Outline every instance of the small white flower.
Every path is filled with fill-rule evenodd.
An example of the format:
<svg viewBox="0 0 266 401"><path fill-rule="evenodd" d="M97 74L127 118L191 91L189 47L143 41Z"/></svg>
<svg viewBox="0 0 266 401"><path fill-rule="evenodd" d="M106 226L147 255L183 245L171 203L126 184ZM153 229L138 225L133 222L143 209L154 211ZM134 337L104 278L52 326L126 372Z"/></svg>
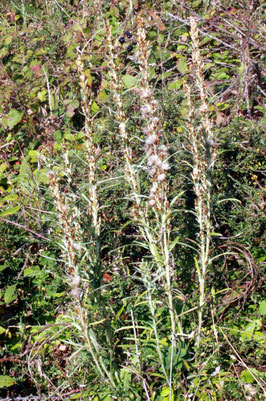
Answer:
<svg viewBox="0 0 266 401"><path fill-rule="evenodd" d="M158 148L159 150L163 152L167 152L167 149L165 145L160 145Z"/></svg>
<svg viewBox="0 0 266 401"><path fill-rule="evenodd" d="M149 174L151 178L152 177L155 175L156 171L156 170L157 169L153 168L149 170Z"/></svg>
<svg viewBox="0 0 266 401"><path fill-rule="evenodd" d="M151 103L150 102L152 108L156 108L158 104L158 101L156 100L152 100Z"/></svg>
<svg viewBox="0 0 266 401"><path fill-rule="evenodd" d="M217 366L214 371L210 376L212 377L218 375L221 369L220 366Z"/></svg>
<svg viewBox="0 0 266 401"><path fill-rule="evenodd" d="M152 155L148 158L147 163L147 165L150 166L155 165L157 161L158 156L156 155Z"/></svg>
<svg viewBox="0 0 266 401"><path fill-rule="evenodd" d="M157 178L159 182L164 181L164 180L166 177L167 176L163 173L161 174L157 177Z"/></svg>
<svg viewBox="0 0 266 401"><path fill-rule="evenodd" d="M75 287L75 288L72 289L70 294L71 294L72 297L77 298L82 298L83 292L80 288Z"/></svg>
<svg viewBox="0 0 266 401"><path fill-rule="evenodd" d="M153 151L153 149L151 147L147 146L145 147L146 153L146 154L148 157L152 155Z"/></svg>
<svg viewBox="0 0 266 401"><path fill-rule="evenodd" d="M153 134L154 135L149 135L145 142L147 144L145 145L150 145L155 143L157 139L157 136Z"/></svg>
<svg viewBox="0 0 266 401"><path fill-rule="evenodd" d="M73 243L73 247L76 251L80 251L82 249L80 244L75 242Z"/></svg>
<svg viewBox="0 0 266 401"><path fill-rule="evenodd" d="M142 106L141 111L144 116L147 116L152 113L152 109L150 104L145 105L147 106Z"/></svg>
<svg viewBox="0 0 266 401"><path fill-rule="evenodd" d="M149 125L148 125L144 128L144 132L146 136L147 136L151 135L153 131L151 126Z"/></svg>
<svg viewBox="0 0 266 401"><path fill-rule="evenodd" d="M143 89L140 93L140 96L144 98L147 98L151 96L151 92L150 88L145 88L147 89Z"/></svg>
<svg viewBox="0 0 266 401"><path fill-rule="evenodd" d="M70 209L68 205L64 204L59 203L61 204L59 204L59 209L61 213L68 213Z"/></svg>
<svg viewBox="0 0 266 401"><path fill-rule="evenodd" d="M125 132L126 128L126 126L125 122L121 122L119 125L120 130L123 132Z"/></svg>
<svg viewBox="0 0 266 401"><path fill-rule="evenodd" d="M251 396L255 396L257 393L257 389L250 384L246 384L244 385L246 390L250 393Z"/></svg>
<svg viewBox="0 0 266 401"><path fill-rule="evenodd" d="M149 204L150 206L154 206L156 202L155 199L150 199Z"/></svg>
<svg viewBox="0 0 266 401"><path fill-rule="evenodd" d="M165 158L167 155L167 149L165 145L160 145L158 148L159 153L162 158Z"/></svg>
<svg viewBox="0 0 266 401"><path fill-rule="evenodd" d="M158 155L156 155L156 166L161 167L162 163L162 161Z"/></svg>
<svg viewBox="0 0 266 401"><path fill-rule="evenodd" d="M165 161L162 163L162 169L166 171L170 169L169 163Z"/></svg>

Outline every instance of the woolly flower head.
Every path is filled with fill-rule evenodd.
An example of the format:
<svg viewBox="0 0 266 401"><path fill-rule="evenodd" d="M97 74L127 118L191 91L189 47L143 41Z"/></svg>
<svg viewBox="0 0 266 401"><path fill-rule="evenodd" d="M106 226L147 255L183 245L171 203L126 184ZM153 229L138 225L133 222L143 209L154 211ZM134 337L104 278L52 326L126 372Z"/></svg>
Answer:
<svg viewBox="0 0 266 401"><path fill-rule="evenodd" d="M141 111L144 117L148 117L152 112L152 108L150 104L148 104L146 105L141 107Z"/></svg>
<svg viewBox="0 0 266 401"><path fill-rule="evenodd" d="M152 135L153 131L152 127L149 125L148 125L144 128L144 132L146 136Z"/></svg>
<svg viewBox="0 0 266 401"><path fill-rule="evenodd" d="M156 169L154 168L153 168L149 170L149 176L152 178L156 173Z"/></svg>
<svg viewBox="0 0 266 401"><path fill-rule="evenodd" d="M161 173L157 178L158 181L161 182L165 180L166 176L164 173Z"/></svg>
<svg viewBox="0 0 266 401"><path fill-rule="evenodd" d="M140 96L143 98L149 98L151 95L151 89L149 88L145 88L147 89L144 89L140 92Z"/></svg>
<svg viewBox="0 0 266 401"><path fill-rule="evenodd" d="M150 145L155 144L156 140L157 140L157 136L153 134L154 135L149 135L146 140L145 143L146 145Z"/></svg>
<svg viewBox="0 0 266 401"><path fill-rule="evenodd" d="M125 132L126 128L126 126L125 122L120 122L119 127L122 132Z"/></svg>
<svg viewBox="0 0 266 401"><path fill-rule="evenodd" d="M160 145L158 148L159 153L162 157L166 157L168 153L167 152L167 147L164 145Z"/></svg>
<svg viewBox="0 0 266 401"><path fill-rule="evenodd" d="M170 166L168 162L166 161L165 160L162 164L162 169L166 171L170 169Z"/></svg>
<svg viewBox="0 0 266 401"><path fill-rule="evenodd" d="M158 156L153 154L154 155L149 156L147 162L148 166L156 165L157 163Z"/></svg>
<svg viewBox="0 0 266 401"><path fill-rule="evenodd" d="M151 156L153 154L153 150L152 147L148 146L146 146L146 153L147 157Z"/></svg>
<svg viewBox="0 0 266 401"><path fill-rule="evenodd" d="M76 287L74 287L71 291L71 293L70 293L73 298L81 298L83 293L83 292L80 288Z"/></svg>

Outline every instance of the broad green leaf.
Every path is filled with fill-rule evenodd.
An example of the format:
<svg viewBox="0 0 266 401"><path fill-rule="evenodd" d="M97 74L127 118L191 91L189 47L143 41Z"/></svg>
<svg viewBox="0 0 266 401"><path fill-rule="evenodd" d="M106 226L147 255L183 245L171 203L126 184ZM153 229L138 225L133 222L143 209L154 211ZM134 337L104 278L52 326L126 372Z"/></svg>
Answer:
<svg viewBox="0 0 266 401"><path fill-rule="evenodd" d="M165 387L161 392L161 396L163 401L169 401L170 389L169 387ZM172 392L171 397L171 401L174 401L175 397L173 393L175 392Z"/></svg>
<svg viewBox="0 0 266 401"><path fill-rule="evenodd" d="M0 327L0 335L6 332L6 329L1 326Z"/></svg>
<svg viewBox="0 0 266 401"><path fill-rule="evenodd" d="M30 150L28 154L29 155L31 159L30 158L30 162L34 163L38 162L38 161L40 157L41 156L39 151L35 150Z"/></svg>
<svg viewBox="0 0 266 401"><path fill-rule="evenodd" d="M129 89L135 86L136 86L137 82L137 77L135 77L127 74L122 77L122 81L124 85L127 89Z"/></svg>
<svg viewBox="0 0 266 401"><path fill-rule="evenodd" d="M49 180L46 168L42 169L38 169L34 170L34 175L39 185L40 184L49 184Z"/></svg>
<svg viewBox="0 0 266 401"><path fill-rule="evenodd" d="M10 215L12 215L18 212L21 208L21 206L15 206L17 207L10 208L0 213L0 217L4 217Z"/></svg>
<svg viewBox="0 0 266 401"><path fill-rule="evenodd" d="M11 129L17 125L22 119L24 113L19 111L15 109L11 109L6 117L6 122L9 129Z"/></svg>
<svg viewBox="0 0 266 401"><path fill-rule="evenodd" d="M179 61L177 65L178 71L182 74L186 74L188 72L188 68L186 60L186 58L182 56L179 59Z"/></svg>
<svg viewBox="0 0 266 401"><path fill-rule="evenodd" d="M224 72L219 72L221 73L214 74L214 77L218 80L229 79L230 77L229 75Z"/></svg>
<svg viewBox="0 0 266 401"><path fill-rule="evenodd" d="M2 47L0 50L0 58L1 58L5 57L8 53L8 48L6 47Z"/></svg>
<svg viewBox="0 0 266 401"><path fill-rule="evenodd" d="M65 139L72 142L76 140L75 139L74 135L68 132L68 134L67 132L64 136Z"/></svg>
<svg viewBox="0 0 266 401"><path fill-rule="evenodd" d="M124 389L127 390L130 388L131 377L131 373L125 368L124 368L120 370L120 375L121 381L123 384Z"/></svg>
<svg viewBox="0 0 266 401"><path fill-rule="evenodd" d="M6 304L8 304L15 300L17 296L16 289L16 284L13 285L8 287L5 292L4 296L4 300Z"/></svg>
<svg viewBox="0 0 266 401"><path fill-rule="evenodd" d="M108 96L105 90L103 88L99 93L97 98L99 101L103 101L109 98L108 97Z"/></svg>
<svg viewBox="0 0 266 401"><path fill-rule="evenodd" d="M16 382L12 377L8 376L2 376L1 374L0 379L0 388L9 387L15 384L16 384Z"/></svg>
<svg viewBox="0 0 266 401"><path fill-rule="evenodd" d="M1 198L0 205L1 206L4 202L9 201L13 201L18 199L18 195L16 194L10 194L6 196L2 199Z"/></svg>
<svg viewBox="0 0 266 401"><path fill-rule="evenodd" d="M244 383L253 383L255 380L251 373L247 370L243 370L241 373L241 381Z"/></svg>
<svg viewBox="0 0 266 401"><path fill-rule="evenodd" d="M110 13L112 16L119 17L119 9L117 7L113 6L110 8Z"/></svg>
<svg viewBox="0 0 266 401"><path fill-rule="evenodd" d="M99 110L99 106L98 105L95 101L92 103L91 110L93 114L96 114Z"/></svg>
<svg viewBox="0 0 266 401"><path fill-rule="evenodd" d="M45 89L41 90L43 91L38 92L37 97L41 102L44 102L46 100L47 90Z"/></svg>
<svg viewBox="0 0 266 401"><path fill-rule="evenodd" d="M7 168L8 167L6 163L2 163L0 166L0 174L2 174Z"/></svg>
<svg viewBox="0 0 266 401"><path fill-rule="evenodd" d="M259 311L261 315L265 316L266 314L266 302L265 300L263 301L259 304Z"/></svg>
<svg viewBox="0 0 266 401"><path fill-rule="evenodd" d="M241 336L241 341L243 342L248 341L254 338L255 340L254 331L260 329L261 327L261 323L260 319L254 319L254 320L246 325L243 330ZM260 335L258 335L256 339L260 339Z"/></svg>
<svg viewBox="0 0 266 401"><path fill-rule="evenodd" d="M32 267L26 268L23 273L24 277L34 276L41 273L39 266L34 266Z"/></svg>
<svg viewBox="0 0 266 401"><path fill-rule="evenodd" d="M184 80L180 79L174 82L169 83L168 85L168 89L172 90L171 89L177 90L181 88L180 87L183 85L183 81Z"/></svg>

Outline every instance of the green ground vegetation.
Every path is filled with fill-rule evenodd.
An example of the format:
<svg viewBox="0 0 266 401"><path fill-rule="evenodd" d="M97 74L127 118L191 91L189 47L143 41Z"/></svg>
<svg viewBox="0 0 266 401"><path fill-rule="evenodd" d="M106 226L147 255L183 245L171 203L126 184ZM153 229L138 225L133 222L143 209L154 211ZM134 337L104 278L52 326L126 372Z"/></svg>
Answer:
<svg viewBox="0 0 266 401"><path fill-rule="evenodd" d="M266 309L263 285L265 254L264 212L265 144L265 25L265 11L262 0L225 1L97 0L2 0L0 7L0 271L0 397L34 396L41 400L87 400L95 401L262 400L265 393L264 329Z"/></svg>

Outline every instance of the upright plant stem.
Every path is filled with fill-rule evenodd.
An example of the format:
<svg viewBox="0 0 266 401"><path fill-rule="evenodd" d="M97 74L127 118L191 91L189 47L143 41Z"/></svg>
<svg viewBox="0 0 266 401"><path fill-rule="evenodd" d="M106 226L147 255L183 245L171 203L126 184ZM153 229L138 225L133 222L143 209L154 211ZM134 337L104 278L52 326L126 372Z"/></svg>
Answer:
<svg viewBox="0 0 266 401"><path fill-rule="evenodd" d="M205 301L206 283L206 275L209 265L209 257L211 233L211 170L213 166L214 154L211 147L212 137L212 126L208 113L207 96L204 85L204 80L203 73L204 65L199 51L198 30L195 19L191 17L190 21L191 27L192 51L192 59L195 69L195 79L196 87L199 92L200 98L199 116L197 115L195 105L192 103L190 87L184 81L184 89L187 97L188 117L187 127L189 132L190 148L193 157L192 172L192 180L196 197L195 202L195 209L199 230L199 260L195 259L196 268L199 282L199 298L198 321L198 326L197 347L199 348L201 340L201 336L203 321L203 309Z"/></svg>

